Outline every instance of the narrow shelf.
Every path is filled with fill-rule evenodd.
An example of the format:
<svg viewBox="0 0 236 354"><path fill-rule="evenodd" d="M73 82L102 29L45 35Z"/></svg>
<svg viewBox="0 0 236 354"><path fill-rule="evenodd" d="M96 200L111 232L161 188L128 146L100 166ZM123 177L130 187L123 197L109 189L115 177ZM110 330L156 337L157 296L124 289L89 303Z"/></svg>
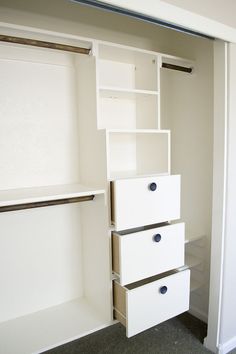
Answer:
<svg viewBox="0 0 236 354"><path fill-rule="evenodd" d="M66 185L59 185L17 189L5 190L0 191L0 212L14 210L24 209L34 207L38 207L31 204L38 204L38 206L46 206L46 204L50 205L70 203L79 201L92 200L96 194L104 194L104 190L100 190L78 184L70 184Z"/></svg>
<svg viewBox="0 0 236 354"><path fill-rule="evenodd" d="M109 325L89 304L85 299L78 299L73 301L72 301L21 317L2 323L0 323L0 352L6 354L27 354L45 351L62 344L76 339L80 337L91 333L108 325ZM14 340L12 340L12 333L14 333Z"/></svg>
<svg viewBox="0 0 236 354"><path fill-rule="evenodd" d="M158 91L148 90L144 90L128 88L123 88L111 86L100 86L99 90L103 97L108 97L112 96L112 97L116 98L116 95L119 99L122 95L128 96L136 96L137 94L140 95L158 95L159 93Z"/></svg>
<svg viewBox="0 0 236 354"><path fill-rule="evenodd" d="M199 236L191 237L187 237L185 240L185 244L188 244L202 240L207 236L205 235L201 235Z"/></svg>
<svg viewBox="0 0 236 354"><path fill-rule="evenodd" d="M140 173L135 170L127 170L125 171L114 171L111 173L110 174L109 181L119 180L120 179L139 178L151 177L164 176L168 176L169 174L169 172L157 173L151 173L147 174L140 172Z"/></svg>
<svg viewBox="0 0 236 354"><path fill-rule="evenodd" d="M170 134L170 130L154 129L106 129L107 133L128 133L139 134L143 133L148 134Z"/></svg>
<svg viewBox="0 0 236 354"><path fill-rule="evenodd" d="M203 265L203 260L198 257L188 254L186 254L185 257L185 264L182 266L177 268L178 271L182 271L188 269L199 266L199 265Z"/></svg>

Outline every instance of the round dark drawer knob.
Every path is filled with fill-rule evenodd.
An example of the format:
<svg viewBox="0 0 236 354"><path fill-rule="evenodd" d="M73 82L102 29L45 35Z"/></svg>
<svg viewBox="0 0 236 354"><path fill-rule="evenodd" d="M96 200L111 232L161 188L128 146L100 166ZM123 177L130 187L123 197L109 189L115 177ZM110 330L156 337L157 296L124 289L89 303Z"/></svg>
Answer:
<svg viewBox="0 0 236 354"><path fill-rule="evenodd" d="M160 293L162 294L166 294L167 290L168 290L167 286L162 286L160 289Z"/></svg>
<svg viewBox="0 0 236 354"><path fill-rule="evenodd" d="M155 191L157 188L157 184L155 182L151 182L153 183L150 183L149 188L151 191Z"/></svg>
<svg viewBox="0 0 236 354"><path fill-rule="evenodd" d="M160 234L156 234L156 236L155 234L153 238L155 242L160 242L161 238L161 235Z"/></svg>

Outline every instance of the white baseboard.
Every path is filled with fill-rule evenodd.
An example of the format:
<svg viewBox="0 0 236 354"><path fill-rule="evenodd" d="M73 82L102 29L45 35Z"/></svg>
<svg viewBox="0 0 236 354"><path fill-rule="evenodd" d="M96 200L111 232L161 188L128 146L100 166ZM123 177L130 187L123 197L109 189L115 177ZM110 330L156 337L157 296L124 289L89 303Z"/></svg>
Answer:
<svg viewBox="0 0 236 354"><path fill-rule="evenodd" d="M204 312L200 310L195 307L191 306L188 312L195 317L206 323L208 322L208 317L207 313Z"/></svg>
<svg viewBox="0 0 236 354"><path fill-rule="evenodd" d="M235 348L236 348L236 336L230 339L230 340L223 344L220 344L218 348L218 354L226 354L228 353Z"/></svg>

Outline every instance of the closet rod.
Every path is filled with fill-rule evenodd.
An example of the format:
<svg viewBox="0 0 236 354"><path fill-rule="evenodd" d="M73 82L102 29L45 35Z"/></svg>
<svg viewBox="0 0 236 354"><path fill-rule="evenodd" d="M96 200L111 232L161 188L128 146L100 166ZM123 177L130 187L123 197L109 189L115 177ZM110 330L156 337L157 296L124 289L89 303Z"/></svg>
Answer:
<svg viewBox="0 0 236 354"><path fill-rule="evenodd" d="M17 37L5 35L0 35L0 41L4 42L8 42L10 43L26 45L51 49L66 51L76 53L89 55L90 53L90 49L86 48L73 46L69 45L56 43L38 40L31 39L27 38Z"/></svg>
<svg viewBox="0 0 236 354"><path fill-rule="evenodd" d="M172 64L166 63L162 63L162 68L164 68L174 70L190 73L192 73L193 69L194 68L188 67L186 67Z"/></svg>
<svg viewBox="0 0 236 354"><path fill-rule="evenodd" d="M27 209L37 208L42 207L53 206L58 205L75 203L88 201L93 200L95 196L93 195L88 195L90 196L85 196L68 198L62 199L45 201L41 201L29 203L19 204L4 206L0 207L0 213L3 212L15 211Z"/></svg>

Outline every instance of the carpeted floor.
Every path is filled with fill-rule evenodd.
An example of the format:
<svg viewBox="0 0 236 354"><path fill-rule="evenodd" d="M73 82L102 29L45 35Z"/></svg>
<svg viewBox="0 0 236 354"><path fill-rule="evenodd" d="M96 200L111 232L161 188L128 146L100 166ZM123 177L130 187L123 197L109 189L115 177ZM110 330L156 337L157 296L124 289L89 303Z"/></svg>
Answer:
<svg viewBox="0 0 236 354"><path fill-rule="evenodd" d="M48 354L192 354L190 353L197 354L212 353L204 348L202 344L203 340L206 335L206 324L205 324L187 313L186 313L163 323L129 339L125 335L125 328L120 324L116 324L87 336L62 346L58 347L46 352Z"/></svg>

